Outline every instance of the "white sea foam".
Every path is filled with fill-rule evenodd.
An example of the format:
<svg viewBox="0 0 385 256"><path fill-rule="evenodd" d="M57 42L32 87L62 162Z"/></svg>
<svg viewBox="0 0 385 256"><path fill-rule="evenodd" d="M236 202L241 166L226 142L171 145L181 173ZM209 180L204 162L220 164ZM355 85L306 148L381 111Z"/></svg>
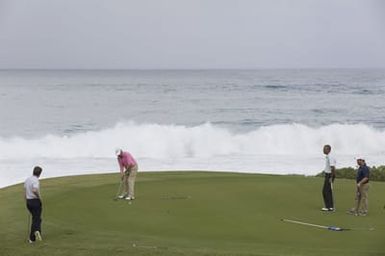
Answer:
<svg viewBox="0 0 385 256"><path fill-rule="evenodd" d="M193 127L173 125L145 124L137 124L133 122L122 122L112 128L99 131L93 131L67 136L48 135L43 137L31 139L18 137L8 138L0 138L0 188L21 181L31 173L33 165L38 164L42 165L45 170L44 177L62 176L75 174L98 173L118 170L114 154L114 149L120 147L131 152L139 161L141 170L193 169L208 170L224 170L246 172L277 173L281 174L294 173L312 175L323 169L322 145L331 144L339 166L354 166L354 156L358 154L367 156L368 165L379 165L384 163L385 145L385 131L373 128L363 124L348 125L344 124L335 124L315 128L300 124L292 124L276 125L260 127L248 133L234 133L229 130L208 123Z"/></svg>

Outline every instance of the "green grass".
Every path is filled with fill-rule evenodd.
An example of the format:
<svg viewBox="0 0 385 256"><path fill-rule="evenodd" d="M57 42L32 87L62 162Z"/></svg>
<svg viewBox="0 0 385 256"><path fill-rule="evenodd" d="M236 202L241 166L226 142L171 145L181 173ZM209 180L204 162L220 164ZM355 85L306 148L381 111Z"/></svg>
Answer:
<svg viewBox="0 0 385 256"><path fill-rule="evenodd" d="M31 245L26 243L27 231L27 212L24 204L22 184L17 185L0 190L0 255L20 256L25 255L54 256L67 255L168 255L327 255L385 255L385 212L384 208L385 183L372 182L369 193L370 213L365 217L357 217L348 215L344 212L353 205L354 183L350 180L336 180L335 191L337 211L333 213L324 213L319 210L322 205L321 190L323 178L296 176L285 176L200 172L164 172L160 173L139 173L136 185L137 200L130 204L124 200L113 201L119 182L117 175L90 175L41 180L43 199L43 242ZM335 225L343 227L369 228L374 227L375 231L348 231L338 232L281 222L282 218L294 219L324 225Z"/></svg>

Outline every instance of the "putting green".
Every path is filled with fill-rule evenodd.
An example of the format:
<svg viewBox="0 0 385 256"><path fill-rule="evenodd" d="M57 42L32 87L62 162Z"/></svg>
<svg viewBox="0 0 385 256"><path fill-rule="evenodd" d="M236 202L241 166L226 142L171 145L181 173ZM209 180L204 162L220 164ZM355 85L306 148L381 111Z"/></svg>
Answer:
<svg viewBox="0 0 385 256"><path fill-rule="evenodd" d="M123 200L113 201L119 182L118 175L88 175L41 180L43 199L43 242L30 245L26 243L27 229L27 215L23 198L23 188L21 184L6 188L0 190L0 255L37 255L41 256L78 255L267 255L385 255L385 212L384 207L385 183L372 182L369 193L370 213L365 218L348 215L344 212L353 204L354 188L354 180L337 180L335 184L336 213L326 213L319 211L322 206L321 190L323 179L314 177L262 175L206 172L169 172L143 173L138 174L136 186L137 199L131 203ZM339 232L282 222L282 218L297 220L328 226L333 225L346 228L362 228L367 229L374 227L375 231L345 231Z"/></svg>

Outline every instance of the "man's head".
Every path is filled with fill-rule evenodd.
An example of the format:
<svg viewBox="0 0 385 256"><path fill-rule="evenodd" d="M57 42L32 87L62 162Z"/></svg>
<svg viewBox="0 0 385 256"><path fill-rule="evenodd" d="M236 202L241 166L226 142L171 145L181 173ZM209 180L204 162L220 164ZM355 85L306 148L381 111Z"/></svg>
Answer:
<svg viewBox="0 0 385 256"><path fill-rule="evenodd" d="M328 155L331 151L331 146L329 145L324 145L323 149L323 153L326 155Z"/></svg>
<svg viewBox="0 0 385 256"><path fill-rule="evenodd" d="M117 157L121 156L121 155L123 151L123 150L119 148L115 150L115 153Z"/></svg>
<svg viewBox="0 0 385 256"><path fill-rule="evenodd" d="M366 164L365 161L364 157L360 156L358 157L356 157L357 165L361 166Z"/></svg>
<svg viewBox="0 0 385 256"><path fill-rule="evenodd" d="M37 177L41 177L40 176L42 172L42 168L38 166L35 166L33 170L33 175Z"/></svg>

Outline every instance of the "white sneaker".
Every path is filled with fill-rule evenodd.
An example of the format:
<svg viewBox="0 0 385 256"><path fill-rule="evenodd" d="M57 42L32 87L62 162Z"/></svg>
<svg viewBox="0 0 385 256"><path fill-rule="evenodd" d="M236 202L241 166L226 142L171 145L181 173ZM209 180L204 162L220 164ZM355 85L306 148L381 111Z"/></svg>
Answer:
<svg viewBox="0 0 385 256"><path fill-rule="evenodd" d="M36 239L36 241L42 241L42 237L40 232L39 231L35 231L35 234L34 232Z"/></svg>
<svg viewBox="0 0 385 256"><path fill-rule="evenodd" d="M121 195L117 197L120 199L126 198L126 196L125 195Z"/></svg>
<svg viewBox="0 0 385 256"><path fill-rule="evenodd" d="M134 200L136 198L132 196L128 196L124 198L127 200Z"/></svg>
<svg viewBox="0 0 385 256"><path fill-rule="evenodd" d="M326 208L324 207L320 210L323 211L329 211L329 208Z"/></svg>

